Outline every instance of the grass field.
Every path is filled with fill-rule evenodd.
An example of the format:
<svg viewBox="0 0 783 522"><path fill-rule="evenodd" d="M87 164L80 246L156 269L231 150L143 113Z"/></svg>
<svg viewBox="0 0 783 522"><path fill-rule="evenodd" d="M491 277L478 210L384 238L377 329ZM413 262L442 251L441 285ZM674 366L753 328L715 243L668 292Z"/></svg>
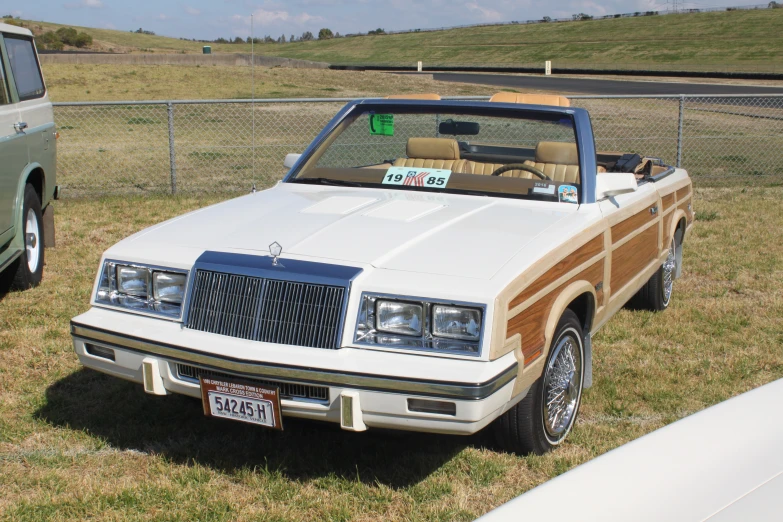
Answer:
<svg viewBox="0 0 783 522"><path fill-rule="evenodd" d="M684 277L676 283L672 307L660 314L622 310L595 338L595 386L586 393L579 421L566 445L545 457L521 457L498 452L485 435L466 438L386 432L344 433L337 426L291 420L282 434L202 416L200 402L181 396L152 397L137 386L80 368L70 343L68 320L87 309L91 287L101 252L119 239L159 221L214 202L216 198L120 198L56 203L57 248L48 251L44 283L36 289L0 296L0 519L19 521L66 520L470 520L509 499L581 463L677 419L783 376L783 244L780 240L782 187L737 189L703 188L696 189L697 226L685 246Z"/></svg>
<svg viewBox="0 0 783 522"><path fill-rule="evenodd" d="M397 64L412 65L422 59L426 65L541 65L546 60L553 60L554 66L580 66L665 69L779 71L783 69L783 9L760 10L671 15L545 24L492 26L439 31L336 39L320 41L256 45L256 52L261 54L328 62L334 64ZM202 43L120 31L89 28L78 28L92 34L97 49L123 52L201 52ZM213 52L250 52L250 45L213 44ZM33 28L56 29L59 25L40 22L28 22Z"/></svg>
<svg viewBox="0 0 783 522"><path fill-rule="evenodd" d="M95 65L43 64L43 70L50 96L53 102L139 100L216 99L251 99L251 72L249 67L217 66L131 65ZM340 71L316 69L270 68L254 68L256 98L290 98L313 97L321 98L381 96L400 93L423 92L436 92L442 95L491 95L498 91L498 87L435 81L429 76L387 74L379 72Z"/></svg>

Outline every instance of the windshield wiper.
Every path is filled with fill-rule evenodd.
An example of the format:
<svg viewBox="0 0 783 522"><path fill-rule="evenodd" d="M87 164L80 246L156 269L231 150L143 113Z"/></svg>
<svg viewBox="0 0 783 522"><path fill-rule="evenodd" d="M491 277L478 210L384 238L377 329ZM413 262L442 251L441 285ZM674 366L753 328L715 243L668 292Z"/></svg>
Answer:
<svg viewBox="0 0 783 522"><path fill-rule="evenodd" d="M318 177L320 178L304 178L294 180L298 183L317 184L335 186L342 186L361 187L365 186L361 183L352 181L327 178Z"/></svg>

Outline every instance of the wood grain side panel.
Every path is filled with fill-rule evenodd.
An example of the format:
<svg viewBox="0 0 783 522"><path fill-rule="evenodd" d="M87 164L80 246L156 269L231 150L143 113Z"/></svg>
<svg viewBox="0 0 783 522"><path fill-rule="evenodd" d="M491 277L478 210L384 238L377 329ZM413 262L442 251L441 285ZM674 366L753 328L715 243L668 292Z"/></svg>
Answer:
<svg viewBox="0 0 783 522"><path fill-rule="evenodd" d="M650 208L655 205L646 206L643 210L620 222L611 227L612 242L615 243L638 229L642 228L646 224L656 219L657 215L651 213Z"/></svg>
<svg viewBox="0 0 783 522"><path fill-rule="evenodd" d="M671 212L664 218L663 233L663 246L664 248L668 247L671 241L671 228L672 220L675 212Z"/></svg>
<svg viewBox="0 0 783 522"><path fill-rule="evenodd" d="M620 290L637 275L652 261L658 257L658 226L652 226L647 229L613 251L612 258L611 277L610 282L613 294Z"/></svg>
<svg viewBox="0 0 783 522"><path fill-rule="evenodd" d="M584 280L588 281L594 286L603 279L604 267L604 259L601 259L583 271L567 281L537 301L532 305L508 321L506 339L520 333L522 350L526 364L534 359L543 352L545 341L545 328L552 307L560 292L573 282ZM601 291L596 296L599 303L604 299Z"/></svg>
<svg viewBox="0 0 783 522"><path fill-rule="evenodd" d="M673 206L675 202L675 197L674 193L672 193L662 197L662 207L661 212L664 212Z"/></svg>
<svg viewBox="0 0 783 522"><path fill-rule="evenodd" d="M691 193L691 186L689 185L687 186L682 188L676 191L676 197L677 201L680 201Z"/></svg>
<svg viewBox="0 0 783 522"><path fill-rule="evenodd" d="M523 303L540 291L569 272L601 253L604 249L604 241L603 234L600 234L572 253L568 255L533 282L519 294L510 301L509 310Z"/></svg>
<svg viewBox="0 0 783 522"><path fill-rule="evenodd" d="M678 207L679 209L683 210L686 216L686 222L689 226L693 221L694 215L692 211L692 205L689 211L690 200L681 203Z"/></svg>

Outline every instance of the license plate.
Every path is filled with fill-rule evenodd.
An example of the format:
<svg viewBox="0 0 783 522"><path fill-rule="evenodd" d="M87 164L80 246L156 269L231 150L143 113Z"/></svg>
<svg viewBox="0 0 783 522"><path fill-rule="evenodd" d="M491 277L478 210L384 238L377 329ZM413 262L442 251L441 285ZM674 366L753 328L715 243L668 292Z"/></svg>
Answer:
<svg viewBox="0 0 783 522"><path fill-rule="evenodd" d="M208 377L200 377L202 400L205 415L230 419L282 430L282 418L280 409L279 388L275 387L266 387L239 381L230 381Z"/></svg>

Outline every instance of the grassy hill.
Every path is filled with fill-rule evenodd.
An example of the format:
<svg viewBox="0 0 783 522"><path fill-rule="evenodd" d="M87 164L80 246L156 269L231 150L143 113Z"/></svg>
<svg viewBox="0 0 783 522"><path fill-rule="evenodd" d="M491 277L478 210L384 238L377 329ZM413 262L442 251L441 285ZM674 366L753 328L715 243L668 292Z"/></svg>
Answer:
<svg viewBox="0 0 783 522"><path fill-rule="evenodd" d="M672 15L527 25L490 26L428 32L343 38L321 41L255 45L259 54L329 62L333 64L398 64L411 65L421 59L428 65L541 65L544 60L553 60L555 66L578 66L697 70L737 70L783 72L783 9L755 10ZM164 37L92 28L78 28L93 36L96 49L120 52L200 52L203 44ZM213 44L213 52L250 52L250 46L243 44ZM45 30L56 29L59 25L40 22L28 22Z"/></svg>

